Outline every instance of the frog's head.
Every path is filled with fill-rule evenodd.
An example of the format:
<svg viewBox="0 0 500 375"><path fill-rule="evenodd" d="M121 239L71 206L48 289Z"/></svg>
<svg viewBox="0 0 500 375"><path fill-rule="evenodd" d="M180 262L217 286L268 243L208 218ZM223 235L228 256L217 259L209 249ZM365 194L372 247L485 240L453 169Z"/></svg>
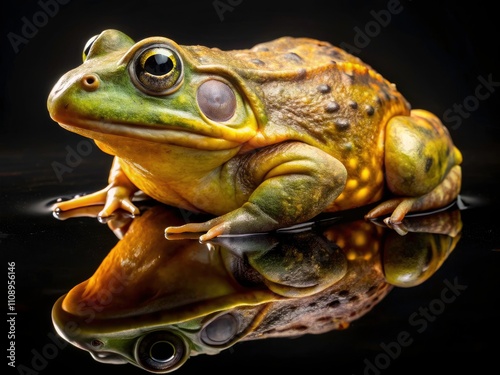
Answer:
<svg viewBox="0 0 500 375"><path fill-rule="evenodd" d="M252 108L256 99L240 77L224 63L222 56L219 64L209 63L203 64L201 47L183 47L164 37L151 37L136 43L126 35L116 30L106 30L88 41L83 52L83 64L65 74L52 89L48 99L48 109L52 118L66 129L107 144L112 137L135 139L212 150L232 148L244 142L256 134L257 121ZM206 53L211 56L216 52L207 48Z"/></svg>

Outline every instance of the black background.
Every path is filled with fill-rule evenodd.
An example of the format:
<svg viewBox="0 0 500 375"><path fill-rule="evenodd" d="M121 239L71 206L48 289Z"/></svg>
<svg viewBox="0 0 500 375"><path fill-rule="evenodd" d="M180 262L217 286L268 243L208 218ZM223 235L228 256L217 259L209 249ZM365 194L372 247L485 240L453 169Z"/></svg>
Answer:
<svg viewBox="0 0 500 375"><path fill-rule="evenodd" d="M399 332L410 329L408 317L440 296L445 280L457 280L466 290L420 334L415 334L413 343L379 373L388 374L414 373L461 370L468 364L480 372L490 364L495 365L498 352L498 320L500 248L497 213L498 203L500 128L498 113L500 107L499 24L494 8L474 3L401 1L385 26L374 25L374 14L386 9L395 1L325 1L311 0L297 3L260 1L128 1L71 0L63 4L43 0L2 2L1 95L0 242L5 269L8 261L16 262L17 291L16 344L16 363L33 368L32 357L51 343L50 335L54 332L50 319L50 310L56 298L90 276L117 239L107 228L93 219L55 220L47 209L48 203L61 196L97 190L105 185L111 158L95 148L59 180L52 166L54 162L65 163L69 148L76 149L82 138L63 130L49 118L45 102L51 88L62 74L80 63L83 46L90 37L108 28L120 29L136 40L155 35L167 36L180 44L199 44L223 49L244 48L285 35L314 37L339 45L356 47L355 53L396 85L414 107L430 110L442 119L464 156L462 197L473 205L463 212L464 230L459 245L442 267L429 281L415 288L394 290L368 314L346 330L292 340L271 340L241 343L219 355L192 358L179 370L179 374L211 370L226 373L245 369L259 371L268 368L288 370L322 368L329 374L363 374L366 359L373 360L381 350L380 344L394 341ZM68 346L40 365L39 374L67 373L77 369L113 374L138 374L142 372L132 366L99 365L84 351ZM452 118L447 114L458 105L466 106L463 113ZM40 23L36 31L24 29L27 20ZM9 39L14 34L26 39L15 47ZM489 91L479 87L483 81L480 77L493 82ZM215 4L225 4L232 9L217 13ZM53 4L45 18L42 4ZM359 29L372 35L360 40ZM8 366L9 373L19 373Z"/></svg>

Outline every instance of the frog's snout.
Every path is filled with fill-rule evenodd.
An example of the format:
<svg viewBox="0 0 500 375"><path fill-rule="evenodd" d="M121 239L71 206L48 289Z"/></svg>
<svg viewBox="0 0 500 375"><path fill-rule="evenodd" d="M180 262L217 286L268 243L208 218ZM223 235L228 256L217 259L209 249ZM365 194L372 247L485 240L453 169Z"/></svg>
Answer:
<svg viewBox="0 0 500 375"><path fill-rule="evenodd" d="M52 119L60 123L74 118L76 114L69 115L75 102L74 98L77 97L83 93L89 93L97 91L101 84L101 79L97 74L88 72L84 73L75 74L75 72L70 72L62 77L53 87L47 99L47 108Z"/></svg>

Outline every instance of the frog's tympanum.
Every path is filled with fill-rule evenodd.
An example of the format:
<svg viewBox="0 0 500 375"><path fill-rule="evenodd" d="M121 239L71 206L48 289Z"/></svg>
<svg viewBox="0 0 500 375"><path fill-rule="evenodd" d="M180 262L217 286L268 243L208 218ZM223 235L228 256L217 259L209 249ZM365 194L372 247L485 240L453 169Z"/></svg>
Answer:
<svg viewBox="0 0 500 375"><path fill-rule="evenodd" d="M206 242L200 242L197 237L166 241L161 227L183 223L181 211L164 205L157 205L132 220L124 234L91 277L75 287L57 301L53 309L53 322L59 334L74 345L91 353L94 359L106 363L131 363L153 373L164 373L176 370L191 356L202 354L216 354L240 341L317 334L339 329L346 329L352 321L360 318L380 302L394 286L406 287L416 285L428 279L441 265L453 249L460 236L460 211L446 211L426 218L405 218L403 222L405 235L366 220L344 221L328 225L321 223L308 229L294 232L280 232L243 236L221 236Z"/></svg>
<svg viewBox="0 0 500 375"><path fill-rule="evenodd" d="M101 150L115 156L107 187L95 193L56 204L55 209L67 210L87 205L105 204L100 214L104 217L121 208L138 215L139 209L132 203L135 192L140 191L160 202L187 210L213 215L210 221L167 227L166 233L203 232L202 241L222 234L266 232L304 222L323 212L338 211L380 202L366 217L371 218L386 216L389 222L400 223L408 212L430 210L445 206L456 198L461 186L461 154L453 144L448 132L437 117L424 110L411 110L409 104L390 82L361 60L325 42L307 38L284 37L243 50L224 51L200 46L182 46L165 37L151 37L136 43L118 30L107 30L88 41L83 53L83 64L62 77L49 95L48 106L51 117L65 129L93 139Z"/></svg>

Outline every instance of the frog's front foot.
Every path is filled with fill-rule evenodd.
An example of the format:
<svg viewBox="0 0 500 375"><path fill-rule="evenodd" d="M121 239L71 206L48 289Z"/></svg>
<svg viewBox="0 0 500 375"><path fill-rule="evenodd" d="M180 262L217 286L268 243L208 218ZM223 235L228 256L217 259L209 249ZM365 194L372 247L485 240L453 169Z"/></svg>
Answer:
<svg viewBox="0 0 500 375"><path fill-rule="evenodd" d="M130 188L121 186L115 186L110 184L105 188L91 194L76 197L70 200L56 203L52 206L52 210L56 212L60 211L64 211L98 205L104 205L104 207L98 214L99 217L107 217L117 210L122 209L129 212L133 215L137 215L141 212L132 202L131 200L134 193Z"/></svg>
<svg viewBox="0 0 500 375"><path fill-rule="evenodd" d="M365 215L365 219L373 219L387 215L391 215L383 220L390 227L394 224L401 224L406 214L410 212L418 212L438 209L445 207L456 199L460 191L461 185L461 166L455 165L449 172L443 181L428 193L418 197L399 197L387 200L377 206Z"/></svg>
<svg viewBox="0 0 500 375"><path fill-rule="evenodd" d="M167 227L165 230L165 235L167 239L174 238L169 235L189 232L194 233L198 233L207 232L199 237L199 241L207 241L221 235L234 234L248 234L266 232L280 227L279 223L268 215L255 204L247 202L240 208L226 214L207 221L202 223L189 223L181 226L173 227Z"/></svg>
<svg viewBox="0 0 500 375"><path fill-rule="evenodd" d="M165 237L168 239L177 239L176 235L190 233L204 233L199 238L200 241L207 241L221 235L225 233L224 225L223 223L215 224L214 220L219 219L218 218L202 223L191 223L180 226L172 227L167 227L165 230Z"/></svg>

